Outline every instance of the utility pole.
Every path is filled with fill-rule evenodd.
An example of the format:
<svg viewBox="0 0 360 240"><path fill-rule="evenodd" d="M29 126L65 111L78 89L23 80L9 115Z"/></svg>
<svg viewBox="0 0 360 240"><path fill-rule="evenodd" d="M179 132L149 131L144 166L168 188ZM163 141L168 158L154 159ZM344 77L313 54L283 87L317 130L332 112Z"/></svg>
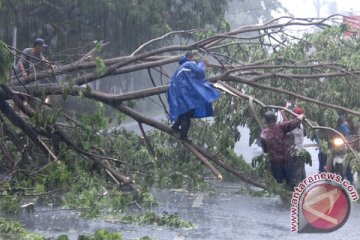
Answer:
<svg viewBox="0 0 360 240"><path fill-rule="evenodd" d="M13 28L12 39L12 47L15 49L17 48L17 27L15 24ZM15 68L16 62L16 57L14 58L14 62L13 64ZM13 51L14 56L16 56L16 51L14 50Z"/></svg>

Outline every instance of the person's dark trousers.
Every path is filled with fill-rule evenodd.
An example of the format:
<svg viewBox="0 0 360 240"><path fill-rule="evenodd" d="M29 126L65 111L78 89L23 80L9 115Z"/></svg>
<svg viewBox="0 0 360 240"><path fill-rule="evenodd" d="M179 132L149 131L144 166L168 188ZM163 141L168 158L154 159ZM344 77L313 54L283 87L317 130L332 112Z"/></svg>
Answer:
<svg viewBox="0 0 360 240"><path fill-rule="evenodd" d="M319 151L318 155L319 165L319 172L325 172L324 166L325 167L327 161L327 157L323 152Z"/></svg>
<svg viewBox="0 0 360 240"><path fill-rule="evenodd" d="M289 184L292 188L296 186L302 181L304 180L306 176L305 169L305 163L301 157L299 156L293 156L291 160L288 164L288 176L289 180L288 182Z"/></svg>
<svg viewBox="0 0 360 240"><path fill-rule="evenodd" d="M191 110L187 112L180 115L172 127L172 129L176 131L180 131L180 139L183 140L188 140L188 139L187 135L189 130L191 121L191 117L193 117L194 111L195 110Z"/></svg>
<svg viewBox="0 0 360 240"><path fill-rule="evenodd" d="M354 180L353 177L353 175L351 171L351 167L349 166L347 166L346 169L346 179L352 184Z"/></svg>
<svg viewBox="0 0 360 240"><path fill-rule="evenodd" d="M283 183L283 182L285 179L287 184L288 183L290 182L289 175L289 164L287 163L281 163L274 161L270 161L271 165L271 167L272 173L274 177L277 181L279 183Z"/></svg>

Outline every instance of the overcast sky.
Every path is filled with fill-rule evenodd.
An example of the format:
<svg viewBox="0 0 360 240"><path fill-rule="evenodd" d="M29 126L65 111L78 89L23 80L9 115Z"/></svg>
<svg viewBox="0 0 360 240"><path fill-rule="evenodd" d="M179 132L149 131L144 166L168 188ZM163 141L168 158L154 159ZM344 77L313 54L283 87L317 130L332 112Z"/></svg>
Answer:
<svg viewBox="0 0 360 240"><path fill-rule="evenodd" d="M329 12L328 3L335 2L337 7L337 13L344 14L352 11L354 15L360 15L360 0L316 0L323 4L319 12L320 17L325 17L329 16L332 12ZM316 9L314 5L314 0L280 0L287 9L296 17L317 17L317 13L315 9Z"/></svg>

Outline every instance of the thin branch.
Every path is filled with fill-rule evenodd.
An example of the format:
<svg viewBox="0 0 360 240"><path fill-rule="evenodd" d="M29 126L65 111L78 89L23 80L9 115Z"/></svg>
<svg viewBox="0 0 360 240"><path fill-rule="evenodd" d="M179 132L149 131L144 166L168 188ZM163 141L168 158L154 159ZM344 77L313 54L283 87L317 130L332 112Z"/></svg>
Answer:
<svg viewBox="0 0 360 240"><path fill-rule="evenodd" d="M261 84L251 81L245 80L238 76L229 75L227 79L236 82L242 83L258 88L281 93L291 96L293 96L299 99L319 105L335 109L344 111L344 112L359 116L360 116L360 112L341 106L324 102L308 97L286 90Z"/></svg>
<svg viewBox="0 0 360 240"><path fill-rule="evenodd" d="M79 64L83 62L88 61L91 59L93 60L94 56L95 53L98 52L98 47L94 47L93 49L92 49L81 58L78 60L72 63L75 65ZM100 41L100 45L99 47L102 48L107 45L110 43L108 42L106 43L102 43L102 41Z"/></svg>
<svg viewBox="0 0 360 240"><path fill-rule="evenodd" d="M130 56L134 56L135 55L143 49L148 45L149 45L154 42L162 40L172 35L181 34L187 34L192 35L200 30L194 29L192 30L188 30L174 31L164 34L164 35L157 38L152 39L147 42L146 42L140 46L134 51L132 52Z"/></svg>
<svg viewBox="0 0 360 240"><path fill-rule="evenodd" d="M163 100L160 95L157 95L159 99L159 100L161 103L166 116L167 116L167 117L169 121L169 113ZM148 68L148 73L151 81L154 87L157 87L155 82L151 73L151 70L152 69Z"/></svg>
<svg viewBox="0 0 360 240"><path fill-rule="evenodd" d="M148 150L153 157L156 158L156 155L154 149L151 144L150 140L146 134L146 132L145 132L141 122L138 122L139 127L146 142L146 143Z"/></svg>

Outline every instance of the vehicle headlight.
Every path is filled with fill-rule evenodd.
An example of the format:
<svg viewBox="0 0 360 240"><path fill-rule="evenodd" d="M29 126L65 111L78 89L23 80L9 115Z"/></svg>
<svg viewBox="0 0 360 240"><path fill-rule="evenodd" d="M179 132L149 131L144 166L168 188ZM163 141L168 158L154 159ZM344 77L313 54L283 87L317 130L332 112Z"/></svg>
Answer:
<svg viewBox="0 0 360 240"><path fill-rule="evenodd" d="M344 140L341 138L335 138L334 141L333 140L335 146L339 146L344 144Z"/></svg>

